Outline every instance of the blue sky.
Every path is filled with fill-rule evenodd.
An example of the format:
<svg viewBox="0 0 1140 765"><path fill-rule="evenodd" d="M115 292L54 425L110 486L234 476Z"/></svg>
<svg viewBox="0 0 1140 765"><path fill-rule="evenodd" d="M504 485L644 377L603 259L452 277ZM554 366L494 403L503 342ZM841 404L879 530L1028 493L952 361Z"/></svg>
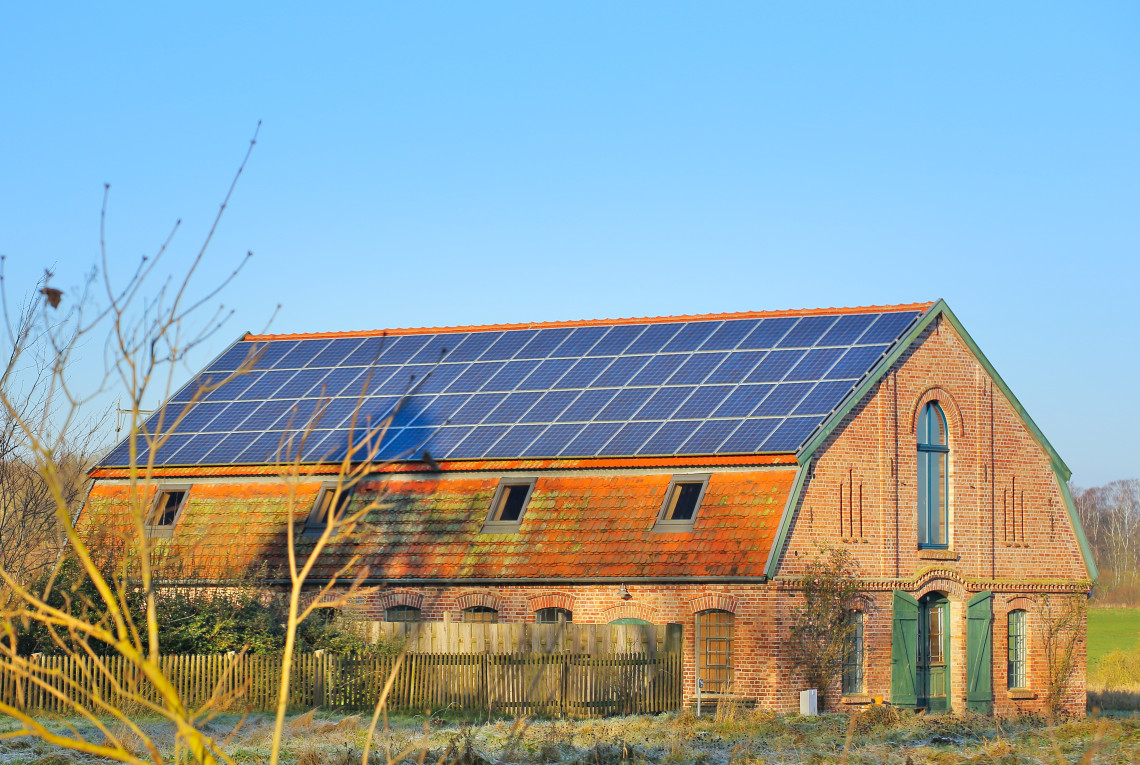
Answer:
<svg viewBox="0 0 1140 765"><path fill-rule="evenodd" d="M211 356L244 330L260 330L281 303L271 329L280 332L671 314L909 302L945 297L1085 485L1140 475L1134 435L1140 422L1140 334L1134 312L1140 283L1140 7L1133 3L873 3L498 3L200 4L122 7L11 5L0 30L0 252L7 256L9 292L53 264L59 286L78 285L96 257L103 182L112 183L108 231L113 267L126 271L140 254L153 253L177 218L184 220L168 263L175 270L197 250L258 120L264 121L259 144L214 241L200 286L213 283L251 249L255 256L223 300L236 314L200 358Z"/></svg>

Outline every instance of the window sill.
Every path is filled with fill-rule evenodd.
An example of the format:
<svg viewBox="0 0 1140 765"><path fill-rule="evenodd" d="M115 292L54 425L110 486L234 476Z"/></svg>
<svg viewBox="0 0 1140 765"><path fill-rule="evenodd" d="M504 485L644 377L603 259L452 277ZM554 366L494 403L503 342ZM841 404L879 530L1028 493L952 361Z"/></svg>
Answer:
<svg viewBox="0 0 1140 765"><path fill-rule="evenodd" d="M486 521L483 526L480 532L482 534L518 534L521 530L521 521Z"/></svg>
<svg viewBox="0 0 1140 765"><path fill-rule="evenodd" d="M868 694L850 694L842 696L842 703L846 705L868 705L874 703L874 700L872 696Z"/></svg>
<svg viewBox="0 0 1140 765"><path fill-rule="evenodd" d="M693 520L683 521L658 520L651 529L651 533L690 533L694 531L695 522Z"/></svg>
<svg viewBox="0 0 1140 765"><path fill-rule="evenodd" d="M147 527L145 530L145 536L149 539L169 539L173 537L174 528L172 527Z"/></svg>
<svg viewBox="0 0 1140 765"><path fill-rule="evenodd" d="M1036 692L1030 689L1009 689L1007 692L1007 697L1014 700L1030 700L1038 698Z"/></svg>
<svg viewBox="0 0 1140 765"><path fill-rule="evenodd" d="M944 548L924 548L920 547L918 550L918 559L923 560L952 561L958 561L961 556L953 550Z"/></svg>

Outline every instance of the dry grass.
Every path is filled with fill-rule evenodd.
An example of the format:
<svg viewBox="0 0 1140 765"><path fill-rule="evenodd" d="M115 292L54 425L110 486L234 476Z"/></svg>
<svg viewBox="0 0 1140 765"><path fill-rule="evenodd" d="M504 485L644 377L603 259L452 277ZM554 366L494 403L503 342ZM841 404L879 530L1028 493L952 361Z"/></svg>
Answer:
<svg viewBox="0 0 1140 765"><path fill-rule="evenodd" d="M389 733L379 733L371 762L384 763L388 756L412 750L398 761L409 764L445 762L466 765L501 763L585 765L619 765L626 763L725 765L779 765L783 763L871 763L959 765L989 763L1075 763L1091 750L1091 762L1140 763L1140 716L1072 720L1050 727L1038 718L997 719L972 715L917 716L884 707L874 707L851 718L835 715L814 718L784 717L762 710L733 709L731 713L697 719L691 712L582 721L546 720L520 727L508 719L481 724L449 723L423 716L394 720ZM349 765L360 762L365 731L360 717L311 712L288 719L282 762L303 765ZM225 748L240 763L267 763L273 728L273 718L262 714L247 719ZM82 761L33 739L0 740L0 763L70 764ZM225 739L239 721L238 717L222 717L209 724L210 735ZM158 721L148 726L148 735L164 740ZM14 728L13 722L0 720L0 732Z"/></svg>

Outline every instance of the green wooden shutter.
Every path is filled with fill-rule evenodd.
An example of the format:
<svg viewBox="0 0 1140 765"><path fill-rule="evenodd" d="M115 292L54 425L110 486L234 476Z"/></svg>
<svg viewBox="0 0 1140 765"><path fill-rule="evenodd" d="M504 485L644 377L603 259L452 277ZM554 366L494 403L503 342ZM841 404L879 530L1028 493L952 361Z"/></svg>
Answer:
<svg viewBox="0 0 1140 765"><path fill-rule="evenodd" d="M917 692L917 663L918 617L919 608L917 600L907 593L895 590L893 597L891 700L892 704L902 707L916 707L918 703Z"/></svg>
<svg viewBox="0 0 1140 765"><path fill-rule="evenodd" d="M993 596L991 592L985 591L977 594L968 601L967 608L967 686L966 693L967 709L973 713L990 714L993 708L992 671L993 662L992 655Z"/></svg>

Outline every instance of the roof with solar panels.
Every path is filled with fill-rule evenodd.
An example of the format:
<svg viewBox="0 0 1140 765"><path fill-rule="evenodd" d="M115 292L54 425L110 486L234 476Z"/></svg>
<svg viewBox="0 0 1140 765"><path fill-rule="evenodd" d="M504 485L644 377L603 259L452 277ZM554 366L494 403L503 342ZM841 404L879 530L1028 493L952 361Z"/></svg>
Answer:
<svg viewBox="0 0 1140 765"><path fill-rule="evenodd" d="M381 461L633 458L793 454L803 446L934 304L925 304L511 325L288 335L246 335L234 343L149 418L146 431L172 433L153 458L161 466L257 466L295 458L304 463L338 462L367 442ZM126 466L129 452L126 439L104 456L100 467ZM145 439L139 439L139 463L147 461Z"/></svg>

